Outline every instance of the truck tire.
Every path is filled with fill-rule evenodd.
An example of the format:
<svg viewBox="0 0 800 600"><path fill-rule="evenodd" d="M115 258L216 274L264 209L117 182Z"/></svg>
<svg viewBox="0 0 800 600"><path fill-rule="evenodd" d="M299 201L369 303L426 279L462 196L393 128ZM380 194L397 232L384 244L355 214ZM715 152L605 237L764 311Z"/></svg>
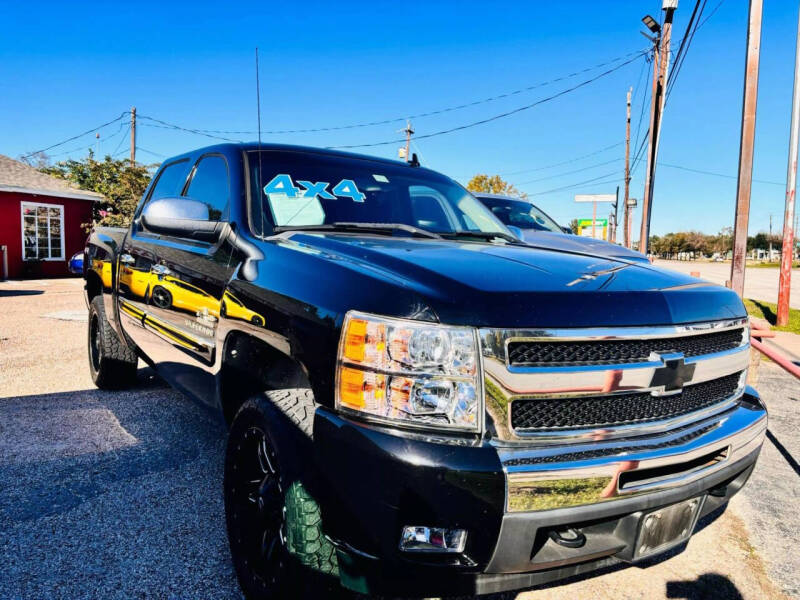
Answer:
<svg viewBox="0 0 800 600"><path fill-rule="evenodd" d="M135 352L129 347L125 341L121 340L111 326L106 317L102 294L94 297L90 303L88 323L88 350L90 373L96 386L101 389L121 389L129 387L136 382L138 360Z"/></svg>
<svg viewBox="0 0 800 600"><path fill-rule="evenodd" d="M224 481L225 512L231 555L239 583L247 598L313 597L320 586L339 585L335 549L323 534L320 508L300 481L285 481L286 466L283 462L272 432L278 411L289 418L304 434L310 435L313 427L314 403L312 390L302 389L269 391L247 400L238 411L231 424L226 451Z"/></svg>

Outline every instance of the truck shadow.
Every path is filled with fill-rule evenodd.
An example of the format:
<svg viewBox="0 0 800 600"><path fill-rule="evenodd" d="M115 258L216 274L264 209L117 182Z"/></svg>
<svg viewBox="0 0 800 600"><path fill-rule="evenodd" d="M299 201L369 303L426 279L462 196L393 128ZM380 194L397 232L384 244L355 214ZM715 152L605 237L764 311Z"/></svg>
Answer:
<svg viewBox="0 0 800 600"><path fill-rule="evenodd" d="M729 580L726 576L715 573L706 573L691 581L673 581L667 582L666 591L666 597L691 600L702 600L712 598L722 600L742 600L743 597L734 583Z"/></svg>

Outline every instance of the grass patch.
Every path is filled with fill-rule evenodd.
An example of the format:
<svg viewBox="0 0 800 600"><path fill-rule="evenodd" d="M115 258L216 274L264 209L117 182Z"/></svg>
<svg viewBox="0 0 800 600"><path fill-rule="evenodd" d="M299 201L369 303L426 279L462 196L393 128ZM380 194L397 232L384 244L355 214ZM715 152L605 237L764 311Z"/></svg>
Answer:
<svg viewBox="0 0 800 600"><path fill-rule="evenodd" d="M749 268L759 268L776 269L780 268L780 262L748 262L746 266ZM792 269L800 268L800 262L796 261L792 263Z"/></svg>
<svg viewBox="0 0 800 600"><path fill-rule="evenodd" d="M749 315L764 319L770 323L774 329L781 331L787 331L800 334L800 310L790 308L788 325L784 327L777 327L776 324L777 305L772 303L749 299L745 299L744 304Z"/></svg>

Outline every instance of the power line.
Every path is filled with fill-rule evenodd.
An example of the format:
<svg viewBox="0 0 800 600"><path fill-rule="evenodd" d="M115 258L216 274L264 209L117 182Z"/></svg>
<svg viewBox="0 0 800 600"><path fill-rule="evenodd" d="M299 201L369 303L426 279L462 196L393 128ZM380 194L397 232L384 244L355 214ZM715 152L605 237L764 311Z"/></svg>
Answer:
<svg viewBox="0 0 800 600"><path fill-rule="evenodd" d="M511 172L498 173L502 176L510 176L533 172L539 171L574 163L574 162L600 154L614 148L621 146L625 142L618 142L589 153L576 157L556 163L538 167Z"/></svg>
<svg viewBox="0 0 800 600"><path fill-rule="evenodd" d="M631 52L577 71L559 77L534 84L519 89L466 103L421 113L365 122L337 126L297 129L267 130L260 133L277 135L284 134L325 132L361 128L395 123L413 119L418 119L447 113L507 98L573 78L631 57L640 55L644 51ZM255 130L220 130L187 128L159 121L162 125L199 134L207 134L211 137L218 135L254 135L259 132Z"/></svg>
<svg viewBox="0 0 800 600"><path fill-rule="evenodd" d="M137 145L137 150L140 151L144 152L151 155L162 158L166 158L167 157L163 154L159 153L149 150Z"/></svg>
<svg viewBox="0 0 800 600"><path fill-rule="evenodd" d="M558 98L590 84L628 65L644 55L644 52L640 52L634 57L587 80L585 80L569 88L535 102L494 116L470 123L442 130L427 134L417 135L414 139L425 139L439 136L463 130L484 124L507 117L535 107ZM394 144L406 142L403 138L398 140L391 140L362 144L331 146L329 148L347 149L358 148L373 147Z"/></svg>
<svg viewBox="0 0 800 600"><path fill-rule="evenodd" d="M658 165L670 168L673 168L696 173L701 174L725 178L732 179L737 179L737 176L703 170L672 164L659 162ZM779 182L767 180L755 179L751 179L754 182L773 185L784 186L786 182Z"/></svg>
<svg viewBox="0 0 800 600"><path fill-rule="evenodd" d="M123 135L120 140L113 153L111 154L116 155L126 138ZM126 133L130 131L131 126L130 123L127 123L127 131Z"/></svg>
<svg viewBox="0 0 800 600"><path fill-rule="evenodd" d="M543 195L559 191L576 187L590 183L607 183L620 180L618 174L616 171L590 179L543 191L526 194L529 196L534 196ZM599 181L608 177L613 177L613 179L606 181Z"/></svg>
<svg viewBox="0 0 800 600"><path fill-rule="evenodd" d="M517 187L550 179L556 178L581 172L593 169L598 167L603 166L623 160L622 158L616 158L604 162L595 164L581 168L565 172L547 176L536 179L521 182L513 184Z"/></svg>
<svg viewBox="0 0 800 600"><path fill-rule="evenodd" d="M702 16L707 0L696 0L696 2L689 21L684 35L675 58L675 65L668 78L665 102L669 97L681 70L690 46L697 30L697 24ZM697 23L694 18L698 19ZM692 29L693 24L696 26Z"/></svg>
<svg viewBox="0 0 800 600"><path fill-rule="evenodd" d="M181 131L214 139L231 142L240 142L241 140L224 137L207 133L201 130L184 127L163 121L163 120L158 119L144 115L136 115L141 119L151 121L154 123L142 123L143 126L175 130Z"/></svg>
<svg viewBox="0 0 800 600"><path fill-rule="evenodd" d="M87 150L88 148L85 144L80 146L71 148L71 149L64 151L46 155L50 158L55 158L55 157L67 155L80 150Z"/></svg>
<svg viewBox="0 0 800 600"><path fill-rule="evenodd" d="M699 29L709 20L710 20L726 0L720 0L720 1L703 21L699 22L698 26L696 27L695 31Z"/></svg>
<svg viewBox="0 0 800 600"><path fill-rule="evenodd" d="M89 134L94 133L110 125L119 121L130 113L126 111L116 118L108 122L96 127L94 127L84 132L42 149L31 152L20 157L23 159L28 158L36 154L45 152L53 148L55 148L70 142Z"/></svg>

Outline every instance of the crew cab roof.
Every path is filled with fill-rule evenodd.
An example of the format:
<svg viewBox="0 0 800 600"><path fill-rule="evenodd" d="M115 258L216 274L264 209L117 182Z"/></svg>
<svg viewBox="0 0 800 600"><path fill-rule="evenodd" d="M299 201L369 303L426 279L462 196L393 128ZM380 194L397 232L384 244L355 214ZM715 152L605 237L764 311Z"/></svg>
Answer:
<svg viewBox="0 0 800 600"><path fill-rule="evenodd" d="M403 161L344 151L336 149L308 146L274 143L242 142L231 142L212 145L195 149L182 154L173 156L164 160L162 164L185 158L194 158L204 154L214 153L227 154L260 150L269 151L304 153L310 153L359 160L367 160L394 166L401 166L406 165L410 168L419 169L431 173L442 174L422 167L415 167Z"/></svg>

